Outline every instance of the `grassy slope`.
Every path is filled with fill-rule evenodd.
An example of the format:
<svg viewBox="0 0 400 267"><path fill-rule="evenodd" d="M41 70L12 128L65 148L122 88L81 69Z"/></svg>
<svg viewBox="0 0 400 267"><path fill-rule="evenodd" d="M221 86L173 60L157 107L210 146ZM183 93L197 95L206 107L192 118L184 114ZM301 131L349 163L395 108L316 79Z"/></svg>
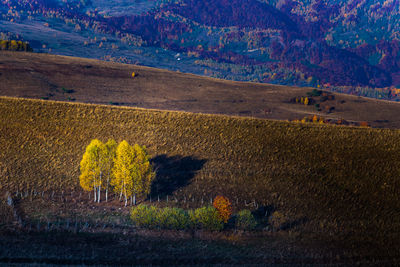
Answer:
<svg viewBox="0 0 400 267"><path fill-rule="evenodd" d="M0 51L0 95L9 96L36 98L47 97L51 100L61 100L66 102L69 98L79 102L106 104L111 102L118 103L128 106L220 114L253 116L263 118L286 120L291 119L300 119L307 115L316 114L329 118L344 119L351 121L368 121L375 127L400 128L400 104L392 102L363 98L335 93L336 99L330 102L329 106L335 106L335 112L328 115L323 112L317 112L315 107L288 103L289 99L306 95L310 88L304 88L253 83L227 81L140 66L122 64L79 58L30 53L20 53ZM131 74L133 70L139 75L132 80ZM62 88L75 91L72 93L63 92ZM272 111L265 114L264 110Z"/></svg>
<svg viewBox="0 0 400 267"><path fill-rule="evenodd" d="M396 130L387 130L301 124L217 115L208 115L106 106L19 99L2 97L0 101L0 187L4 190L28 189L63 190L78 188L79 163L85 147L93 137L105 140L111 138L146 145L153 156L171 162L170 166L159 164L160 179L171 179L160 183L154 192L161 194L171 191L178 198L195 198L198 205L201 198L208 199L220 194L230 197L238 208L243 207L242 200L254 200L261 205L270 206L286 215L290 222L300 222L296 229L304 233L317 233L321 237L333 235L340 240L359 239L374 243L396 247L394 242L398 242L400 221L400 197L399 190L400 132Z"/></svg>

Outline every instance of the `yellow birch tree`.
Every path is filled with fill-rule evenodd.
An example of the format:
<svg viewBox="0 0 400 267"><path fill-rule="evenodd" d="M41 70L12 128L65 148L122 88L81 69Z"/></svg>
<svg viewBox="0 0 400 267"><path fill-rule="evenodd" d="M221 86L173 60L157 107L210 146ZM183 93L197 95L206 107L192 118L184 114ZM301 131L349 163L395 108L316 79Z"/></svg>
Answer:
<svg viewBox="0 0 400 267"><path fill-rule="evenodd" d="M133 178L134 183L133 192L133 197L134 197L133 201L136 206L136 195L149 195L151 188L151 183L155 177L155 173L153 170L149 160L149 154L148 154L145 146L141 146L137 144L133 145L134 161L136 166L135 168L137 171Z"/></svg>
<svg viewBox="0 0 400 267"><path fill-rule="evenodd" d="M113 173L113 179L110 181L113 186L115 191L120 193L120 201L123 195L125 200L125 207L127 204L127 199L131 196L133 187L133 178L135 171L136 173L135 166L133 159L133 150L127 141L123 140L125 141L120 142L116 150L116 156L114 164Z"/></svg>
<svg viewBox="0 0 400 267"><path fill-rule="evenodd" d="M103 159L105 147L101 141L97 139L93 139L89 145L88 145L80 163L80 169L81 173L80 177L80 184L82 188L86 191L94 191L94 202L100 202L100 194L103 177L104 163Z"/></svg>
<svg viewBox="0 0 400 267"><path fill-rule="evenodd" d="M130 146L127 141L123 140L118 146L116 150L116 156L114 164L113 175L111 182L116 192L120 194L120 201L124 195L125 203L125 207L127 204L128 198L131 198L131 202L136 206L136 196L148 195L150 192L152 182L155 176L150 163L148 154L145 147L137 144Z"/></svg>
<svg viewBox="0 0 400 267"><path fill-rule="evenodd" d="M106 203L108 200L108 194L110 183L112 179L114 162L116 157L116 152L117 144L115 140L113 139L109 139L105 145L105 150L104 161L105 159L104 166L104 171L106 178Z"/></svg>

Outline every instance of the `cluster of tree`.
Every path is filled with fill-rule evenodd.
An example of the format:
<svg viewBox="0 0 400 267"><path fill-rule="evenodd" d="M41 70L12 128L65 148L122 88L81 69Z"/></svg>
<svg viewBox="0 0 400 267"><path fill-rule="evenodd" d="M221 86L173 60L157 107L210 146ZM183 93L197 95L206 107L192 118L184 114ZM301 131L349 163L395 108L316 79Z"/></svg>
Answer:
<svg viewBox="0 0 400 267"><path fill-rule="evenodd" d="M94 191L94 201L100 202L102 190L105 190L105 196L107 202L110 188L115 194L119 194L120 201L124 197L126 207L129 197L135 205L136 203L136 196L147 196L150 192L151 184L155 176L146 148L137 144L132 146L125 140L118 144L112 139L108 140L105 144L95 138L87 147L80 164L80 185L86 191Z"/></svg>
<svg viewBox="0 0 400 267"><path fill-rule="evenodd" d="M82 10L85 6L90 5L91 1L89 0L74 0L68 1L46 0L37 0L33 1L17 0L3 0L2 2L10 8L8 9L17 9L27 11L38 11L43 14L43 13L51 11L53 14L57 12L62 13L74 11L75 12Z"/></svg>
<svg viewBox="0 0 400 267"><path fill-rule="evenodd" d="M168 9L180 15L195 21L206 25L224 27L237 26L243 28L247 27L258 28L267 28L282 29L292 31L296 31L296 25L288 16L277 9L269 5L256 0L235 0L227 1L221 0L209 1L187 0L184 5L179 4L170 6Z"/></svg>
<svg viewBox="0 0 400 267"><path fill-rule="evenodd" d="M301 4L307 8L299 8L298 1L277 1L235 0L231 1L219 0L208 2L197 0L186 0L182 2L162 5L157 8L139 15L127 15L112 17L105 17L98 13L84 12L84 7L91 1L81 0L68 1L42 0L33 1L5 0L1 3L12 9L28 10L27 14L41 14L46 16L62 18L80 27L92 28L96 32L112 33L123 39L126 35L137 36L139 41L149 45L163 47L174 51L196 54L202 59L211 59L224 64L230 63L243 66L264 65L271 69L271 73L279 73L283 68L289 72L267 77L258 76L257 80L266 82L318 86L312 81L339 86L358 86L385 87L393 85L392 74L399 72L400 43L394 39L398 35L396 17L399 3L390 3L382 0L378 1L382 9L394 8L383 18L391 23L387 27L394 36L384 41L375 40L368 45L364 45L353 49L344 45L338 45L336 37L328 42L327 33L331 34L335 27L340 27L341 22L351 21L352 24L365 23L364 19L354 20L342 12L361 8L351 4L354 0L342 2L319 0ZM369 1L361 4L373 15L379 11ZM267 55L247 55L248 49L263 50ZM313 79L309 81L295 76L297 71ZM381 27L365 25L374 29L381 32ZM240 75L234 74L232 78L237 80ZM203 36L199 47L199 34ZM242 49L243 42L247 43L246 48ZM360 31L355 25L355 34ZM224 72L225 78L231 78ZM272 35L266 33L272 31Z"/></svg>
<svg viewBox="0 0 400 267"><path fill-rule="evenodd" d="M30 46L28 42L25 42L13 40L0 40L0 50L19 51L23 51L32 52L33 50Z"/></svg>
<svg viewBox="0 0 400 267"><path fill-rule="evenodd" d="M296 97L289 100L291 101L289 102L294 103L300 103L306 105L306 106L310 104L313 104L314 99L307 97Z"/></svg>
<svg viewBox="0 0 400 267"><path fill-rule="evenodd" d="M374 65L391 73L395 73L400 71L400 40L394 40L390 41L381 40L376 45L369 44L365 44L361 45L356 48L350 49L349 50L355 53L359 56L363 58L368 58Z"/></svg>
<svg viewBox="0 0 400 267"><path fill-rule="evenodd" d="M221 231L231 218L232 214L232 209L231 202L226 198L222 196L218 196L214 201L213 206L203 207L192 210L186 210L179 208L173 208L167 207L161 208L154 206L150 206L142 204L131 209L131 219L138 227L181 230L190 229L202 229L214 231ZM252 213L248 210L241 210L234 218L235 226L237 229L250 230L254 230L258 224Z"/></svg>
<svg viewBox="0 0 400 267"><path fill-rule="evenodd" d="M327 124L331 124L349 126L366 127L370 127L370 123L366 122L367 121L353 122L347 121L343 119L328 119L321 116L313 115L309 115L300 120L293 120L293 122L310 123Z"/></svg>
<svg viewBox="0 0 400 267"><path fill-rule="evenodd" d="M199 228L208 230L217 231L222 230L224 226L224 223L219 215L218 211L212 206L199 208L197 209L188 211L180 208L172 208L168 207L162 208L142 204L131 209L131 218L136 226L153 229L157 228L162 229L172 229L176 230L195 229Z"/></svg>

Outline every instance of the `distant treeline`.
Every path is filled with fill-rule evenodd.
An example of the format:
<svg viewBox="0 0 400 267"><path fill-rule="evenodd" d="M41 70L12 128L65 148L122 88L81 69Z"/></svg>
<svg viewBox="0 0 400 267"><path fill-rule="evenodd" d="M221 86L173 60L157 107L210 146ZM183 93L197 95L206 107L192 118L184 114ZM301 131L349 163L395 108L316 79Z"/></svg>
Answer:
<svg viewBox="0 0 400 267"><path fill-rule="evenodd" d="M13 40L0 40L0 50L19 51L25 51L32 52L33 50L30 46L28 42L25 42Z"/></svg>

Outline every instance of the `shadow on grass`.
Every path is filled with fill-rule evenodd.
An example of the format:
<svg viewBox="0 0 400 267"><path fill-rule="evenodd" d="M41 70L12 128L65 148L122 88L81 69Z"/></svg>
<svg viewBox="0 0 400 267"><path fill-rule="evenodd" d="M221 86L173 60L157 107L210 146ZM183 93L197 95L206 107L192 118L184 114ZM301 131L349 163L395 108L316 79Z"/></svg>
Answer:
<svg viewBox="0 0 400 267"><path fill-rule="evenodd" d="M156 172L156 177L152 185L151 191L153 196L161 195L167 195L171 194L176 190L189 184L191 180L194 176L196 172L202 168L207 161L203 159L198 159L194 157L190 156L174 156L170 157L164 154L152 158L152 163Z"/></svg>
<svg viewBox="0 0 400 267"><path fill-rule="evenodd" d="M290 230L297 227L302 225L308 222L308 219L305 217L304 217L294 220L283 223L280 227L280 230Z"/></svg>

